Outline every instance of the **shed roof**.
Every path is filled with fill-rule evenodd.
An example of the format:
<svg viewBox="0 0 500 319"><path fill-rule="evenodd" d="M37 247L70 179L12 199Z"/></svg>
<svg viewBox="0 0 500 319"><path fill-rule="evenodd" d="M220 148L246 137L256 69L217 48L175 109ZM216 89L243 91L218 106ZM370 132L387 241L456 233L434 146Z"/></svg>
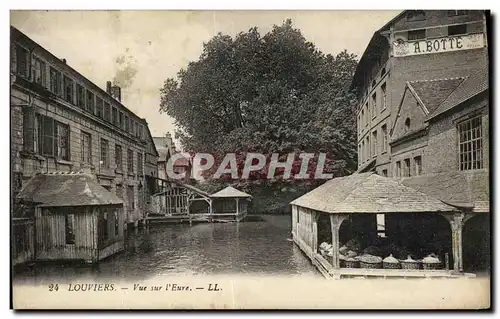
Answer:
<svg viewBox="0 0 500 319"><path fill-rule="evenodd" d="M489 171L485 170L479 170L477 171L457 171L447 172L404 178L401 180L403 184L427 194L431 194L448 204L461 207L472 207L474 212L489 212Z"/></svg>
<svg viewBox="0 0 500 319"><path fill-rule="evenodd" d="M97 183L90 175L82 173L65 173L59 172L53 173L38 174L31 178L24 186L16 198L25 201L37 203L43 207L74 206L105 205L118 205L124 203L120 198Z"/></svg>
<svg viewBox="0 0 500 319"><path fill-rule="evenodd" d="M227 186L227 187L211 195L211 197L216 198L247 198L252 197L251 195L236 189L231 186Z"/></svg>
<svg viewBox="0 0 500 319"><path fill-rule="evenodd" d="M380 176L372 172L367 172L334 179L329 181L308 193L291 202L292 205L296 205L328 213L390 213L395 212L416 213L457 211L455 207L446 204L434 197L409 187L394 179Z"/></svg>

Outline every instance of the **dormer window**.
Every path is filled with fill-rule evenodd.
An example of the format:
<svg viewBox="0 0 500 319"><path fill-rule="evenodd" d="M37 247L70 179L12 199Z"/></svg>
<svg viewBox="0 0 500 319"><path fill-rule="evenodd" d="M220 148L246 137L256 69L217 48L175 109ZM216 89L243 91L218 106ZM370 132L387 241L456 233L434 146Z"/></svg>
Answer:
<svg viewBox="0 0 500 319"><path fill-rule="evenodd" d="M405 122L404 123L405 132L408 132L410 129L410 118L406 118Z"/></svg>
<svg viewBox="0 0 500 319"><path fill-rule="evenodd" d="M407 20L410 21L419 21L426 20L426 15L425 11L421 10L412 10L407 13Z"/></svg>

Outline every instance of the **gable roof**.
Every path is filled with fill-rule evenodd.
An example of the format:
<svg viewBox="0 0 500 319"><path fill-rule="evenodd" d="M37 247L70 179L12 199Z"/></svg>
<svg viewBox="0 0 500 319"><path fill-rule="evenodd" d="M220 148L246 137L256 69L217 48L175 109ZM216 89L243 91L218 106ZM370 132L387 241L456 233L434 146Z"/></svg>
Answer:
<svg viewBox="0 0 500 319"><path fill-rule="evenodd" d="M434 111L429 114L427 121L443 113L468 100L474 96L489 89L489 69L487 65L479 70L469 76L463 81L460 84L454 91L450 93L447 97Z"/></svg>
<svg viewBox="0 0 500 319"><path fill-rule="evenodd" d="M440 200L436 198L402 184L400 181L390 178L383 177L371 172L367 173L361 173L339 178L335 178L329 181L308 193L291 202L292 205L296 205L328 213L385 213L398 212L415 213L456 211L458 209L444 203Z"/></svg>
<svg viewBox="0 0 500 319"><path fill-rule="evenodd" d="M473 207L473 211L478 212L489 212L489 171L485 170L479 171L455 171L422 175L423 176L407 177L400 180L403 184L422 192L437 197L444 202L454 206L465 207Z"/></svg>
<svg viewBox="0 0 500 319"><path fill-rule="evenodd" d="M38 174L31 178L24 186L16 198L23 201L38 203L42 207L73 206L106 205L115 205L124 204L120 198L97 183L90 175L81 173L60 173L54 173Z"/></svg>
<svg viewBox="0 0 500 319"><path fill-rule="evenodd" d="M456 78L450 78L429 80L413 81L408 82L407 84L410 88L418 100L426 110L426 115L433 113L442 102L466 79L463 77L458 77Z"/></svg>
<svg viewBox="0 0 500 319"><path fill-rule="evenodd" d="M211 197L216 198L245 198L252 197L252 196L246 193L236 189L231 186L229 186L211 195Z"/></svg>

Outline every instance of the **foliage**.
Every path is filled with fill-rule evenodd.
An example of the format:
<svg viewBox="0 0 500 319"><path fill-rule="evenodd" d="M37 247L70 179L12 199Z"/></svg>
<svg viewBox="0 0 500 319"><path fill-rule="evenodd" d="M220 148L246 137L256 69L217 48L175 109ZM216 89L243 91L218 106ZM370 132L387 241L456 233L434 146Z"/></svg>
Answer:
<svg viewBox="0 0 500 319"><path fill-rule="evenodd" d="M203 45L203 51L198 61L189 62L187 68L179 71L176 79L170 78L165 81L161 93L160 111L172 116L180 130L176 133L185 149L191 152L205 152L215 155L217 165L227 153L237 153L240 172L247 152L270 154L274 152L282 154L303 152L316 153L324 152L328 154L325 172L334 172L338 175L357 169L354 97L347 91L357 62L355 56L344 51L334 56L320 52L312 43L307 41L299 30L294 28L290 19L279 26L275 25L271 31L261 37L256 27L238 34L234 39L227 35L219 34ZM254 172L249 181L237 181L243 189L249 183L269 183L264 178L267 173L265 169L261 172ZM297 173L300 161L295 160L293 173ZM311 170L315 165L315 160L311 160Z"/></svg>

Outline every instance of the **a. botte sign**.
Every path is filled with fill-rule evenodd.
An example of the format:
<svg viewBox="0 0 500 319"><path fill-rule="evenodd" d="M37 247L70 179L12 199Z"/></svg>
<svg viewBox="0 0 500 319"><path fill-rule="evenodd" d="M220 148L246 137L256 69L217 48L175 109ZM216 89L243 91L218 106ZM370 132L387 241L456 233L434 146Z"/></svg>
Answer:
<svg viewBox="0 0 500 319"><path fill-rule="evenodd" d="M393 55L396 57L401 57L415 55L438 53L474 49L481 48L485 46L484 36L481 32L480 34L475 34L455 36L450 36L439 38L405 42L394 43L393 48Z"/></svg>

